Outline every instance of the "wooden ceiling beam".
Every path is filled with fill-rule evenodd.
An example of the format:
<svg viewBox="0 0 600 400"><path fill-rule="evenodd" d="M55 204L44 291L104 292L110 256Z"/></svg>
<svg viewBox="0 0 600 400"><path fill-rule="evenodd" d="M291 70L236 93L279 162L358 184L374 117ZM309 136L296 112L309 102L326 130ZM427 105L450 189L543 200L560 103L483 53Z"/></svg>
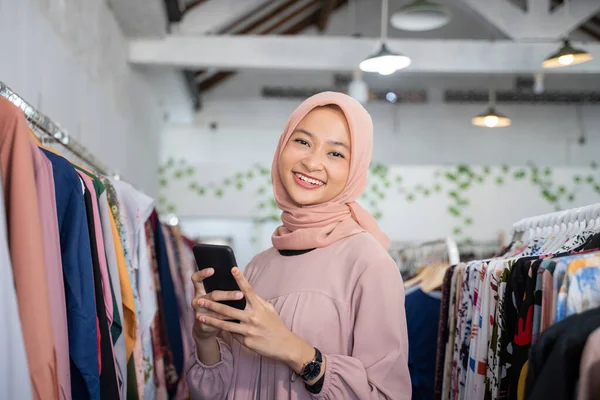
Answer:
<svg viewBox="0 0 600 400"><path fill-rule="evenodd" d="M192 9L196 8L196 7L201 5L207 1L208 0L195 0L191 2L184 5L184 13L189 11Z"/></svg>
<svg viewBox="0 0 600 400"><path fill-rule="evenodd" d="M279 34L284 35L294 35L313 25L318 25L319 22L322 15L322 9L318 9L318 10L305 16L295 24L287 28ZM200 93L209 91L237 73L233 71L219 71L211 77L205 80L201 81L198 85ZM315 3L308 3L308 4L278 23L274 26L258 34L267 34L271 33L279 27L301 13L306 11L311 6ZM346 4L348 0L337 0L333 8L332 12L337 9Z"/></svg>
<svg viewBox="0 0 600 400"><path fill-rule="evenodd" d="M296 10L285 18L283 18L274 25L259 33L261 35L274 33L277 34L277 29L286 24L291 20L303 14L321 0L314 0L310 3L306 4L302 7ZM287 34L291 34L286 31L279 33L285 35ZM305 18L300 21L301 23L307 20L307 18Z"/></svg>
<svg viewBox="0 0 600 400"><path fill-rule="evenodd" d="M321 0L322 3L322 7L317 26L320 32L324 32L326 30L329 19L332 13L336 6L337 0Z"/></svg>
<svg viewBox="0 0 600 400"><path fill-rule="evenodd" d="M580 28L579 26L579 30L595 39L596 40L600 41L600 35L595 31L589 28L584 25L583 24Z"/></svg>
<svg viewBox="0 0 600 400"><path fill-rule="evenodd" d="M216 34L236 33L232 31L234 31L239 25L243 23L249 18L261 12L277 1L278 0L268 0L270 1L265 1L261 3L255 7L220 29Z"/></svg>
<svg viewBox="0 0 600 400"><path fill-rule="evenodd" d="M220 71L211 77L199 83L199 87L200 93L202 93L210 90L235 74L235 72L231 71ZM297 23L283 31L281 34L286 35L295 34L310 26L316 22L317 20L318 13L312 13L301 20Z"/></svg>
<svg viewBox="0 0 600 400"><path fill-rule="evenodd" d="M297 0L288 0L277 7L276 7L268 13L258 20L241 30L232 32L232 33L237 34L249 34L261 26L270 21L275 17L286 10L297 2Z"/></svg>

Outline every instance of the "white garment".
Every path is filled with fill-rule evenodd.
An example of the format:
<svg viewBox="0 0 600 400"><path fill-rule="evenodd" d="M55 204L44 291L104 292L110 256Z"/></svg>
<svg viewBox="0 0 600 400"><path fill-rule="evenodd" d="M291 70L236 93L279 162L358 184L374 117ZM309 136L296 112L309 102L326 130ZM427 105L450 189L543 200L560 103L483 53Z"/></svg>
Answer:
<svg viewBox="0 0 600 400"><path fill-rule="evenodd" d="M123 324L124 313L123 313L122 296L116 251L111 223L111 213L108 202L106 190L99 198L99 211L101 219L102 231L109 274L111 281L114 296L121 322ZM120 391L121 399L127 399L127 366L125 336L123 331L114 344L114 350L118 377L122 385Z"/></svg>
<svg viewBox="0 0 600 400"><path fill-rule="evenodd" d="M3 191L0 184L0 323L3 327L0 331L0 399L32 399L32 394L30 383L30 377L19 315L13 275L9 252L7 237Z"/></svg>
<svg viewBox="0 0 600 400"><path fill-rule="evenodd" d="M154 200L125 182L113 179L111 180L124 211L128 228L127 234L130 245L132 266L135 271L139 296L140 307L139 316L139 328L141 333L142 351L144 362L144 375L146 379L144 383L144 399L154 400L156 390L154 380L154 373L153 369L154 363L151 326L158 309L153 273L148 251L145 229L144 225L152 213L154 206Z"/></svg>

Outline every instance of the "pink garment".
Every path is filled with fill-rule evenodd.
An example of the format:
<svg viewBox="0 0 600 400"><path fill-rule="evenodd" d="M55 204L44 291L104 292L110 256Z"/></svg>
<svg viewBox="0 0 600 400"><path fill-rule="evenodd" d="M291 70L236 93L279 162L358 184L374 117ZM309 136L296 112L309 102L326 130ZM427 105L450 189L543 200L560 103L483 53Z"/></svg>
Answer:
<svg viewBox="0 0 600 400"><path fill-rule="evenodd" d="M387 249L390 243L389 239L379 228L376 219L359 205L356 200L366 188L368 179L368 171L371 160L373 147L373 124L370 116L360 103L345 94L333 92L325 92L313 96L304 101L291 115L281 136L275 154L272 166L272 178L275 198L279 208L283 210L282 219L283 225L277 228L272 237L273 246L278 249L299 250L325 247L341 239L363 231L369 232ZM332 104L340 107L344 113L349 126L351 139L351 162L348 180L342 193L327 203L302 207L295 205L283 186L279 175L278 162L283 150L299 122L314 108Z"/></svg>
<svg viewBox="0 0 600 400"><path fill-rule="evenodd" d="M109 327L113 322L113 308L112 295L108 270L108 267L106 261L104 242L97 200L97 195L91 178L83 172L76 170L92 197L92 205L94 221L94 225L96 238L99 262L102 280L103 294Z"/></svg>
<svg viewBox="0 0 600 400"><path fill-rule="evenodd" d="M52 318L52 324L57 361L57 367L60 395L61 399L71 400L71 386L68 329L64 283L61 254L60 240L56 207L56 198L53 174L52 164L34 142L30 138L29 142L33 159L36 187L39 200L38 205L40 214L42 233L42 243L48 281L49 302Z"/></svg>
<svg viewBox="0 0 600 400"><path fill-rule="evenodd" d="M110 328L113 323L113 311L112 294L105 249L101 222L97 199L97 194L91 178L81 171L76 169L77 173L83 181L92 198L92 210L94 221L94 225L100 270L101 274L103 294L104 301L109 328L108 332L110 337L111 350L115 366L115 371L119 371L114 349L113 344L112 333ZM99 320L96 317L98 333L100 334ZM98 357L99 366L101 364L101 356L99 352ZM100 350L100 342L98 343L98 347ZM119 393L121 397L120 389ZM100 340L100 335L98 340Z"/></svg>
<svg viewBox="0 0 600 400"><path fill-rule="evenodd" d="M316 395L309 393L301 380L291 381L291 370L287 365L262 356L244 347L225 332L219 340L222 361L212 366L201 365L194 352L186 367L187 381L193 399L261 399L282 400L328 399L332 400L407 399L411 399L411 384L408 366L408 344L404 303L405 297L404 286L397 265L376 239L368 233L360 233L340 240L328 246L295 256L282 256L274 247L256 256L244 271L257 294L274 306L286 326L309 343L320 349L327 361L324 384L320 393Z"/></svg>

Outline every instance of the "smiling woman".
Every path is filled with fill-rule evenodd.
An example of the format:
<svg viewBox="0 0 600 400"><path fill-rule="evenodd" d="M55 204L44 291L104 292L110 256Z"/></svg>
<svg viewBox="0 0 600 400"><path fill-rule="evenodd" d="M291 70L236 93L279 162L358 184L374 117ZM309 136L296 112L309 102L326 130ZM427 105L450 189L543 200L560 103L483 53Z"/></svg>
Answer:
<svg viewBox="0 0 600 400"><path fill-rule="evenodd" d="M187 379L193 399L271 398L276 400L343 399L411 399L411 389L407 358L408 350L402 279L395 263L388 254L389 240L379 228L375 219L355 201L366 188L373 145L373 126L369 114L357 101L341 93L326 92L313 96L301 104L290 117L275 152L271 175L276 203L282 211L282 224L272 235L273 247L255 257L243 272L235 268L231 271L241 291L205 293L202 281L213 274L208 268L192 276L197 294L192 304L196 314L194 333L196 347L194 356L187 368ZM218 302L244 297L247 301L245 310L234 309Z"/></svg>
<svg viewBox="0 0 600 400"><path fill-rule="evenodd" d="M298 205L303 206L328 202L342 192L348 179L351 157L350 133L348 124L343 112L338 106L329 105L313 109L301 120L283 150L279 162L279 174L283 185L293 201Z"/></svg>

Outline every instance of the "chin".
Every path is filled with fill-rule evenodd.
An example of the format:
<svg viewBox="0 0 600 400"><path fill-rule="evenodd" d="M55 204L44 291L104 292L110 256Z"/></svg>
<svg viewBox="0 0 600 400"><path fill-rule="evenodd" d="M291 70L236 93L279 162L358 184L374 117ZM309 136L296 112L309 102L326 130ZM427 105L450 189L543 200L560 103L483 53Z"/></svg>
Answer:
<svg viewBox="0 0 600 400"><path fill-rule="evenodd" d="M311 205L318 204L321 202L319 197L317 196L309 196L302 194L295 192L297 193L292 192L290 195L291 199L297 204L301 206L307 206Z"/></svg>

